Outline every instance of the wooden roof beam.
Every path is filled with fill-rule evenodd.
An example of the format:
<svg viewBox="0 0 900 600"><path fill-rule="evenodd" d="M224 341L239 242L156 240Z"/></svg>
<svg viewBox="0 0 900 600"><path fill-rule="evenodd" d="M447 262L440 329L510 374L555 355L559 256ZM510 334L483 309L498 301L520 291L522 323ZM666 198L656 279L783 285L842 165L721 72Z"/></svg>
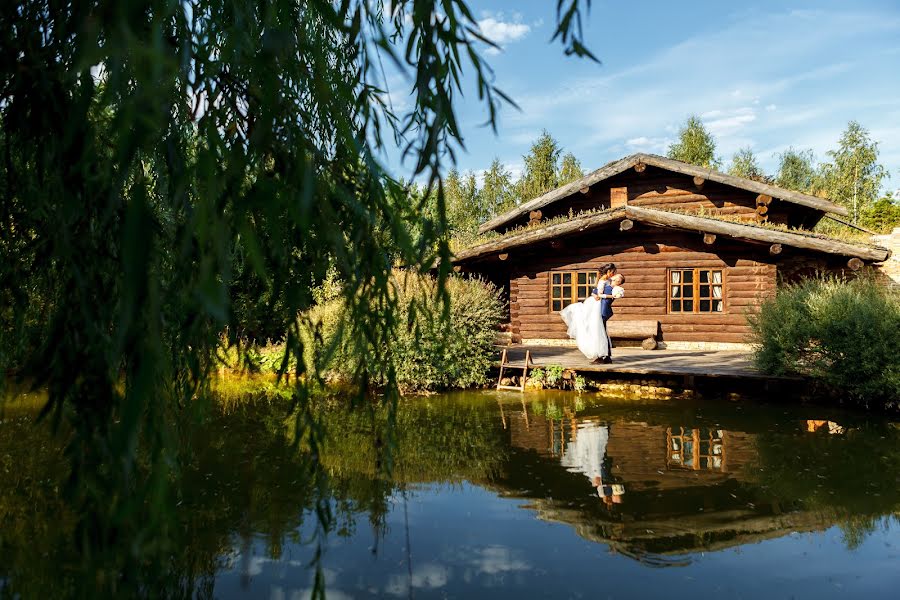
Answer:
<svg viewBox="0 0 900 600"><path fill-rule="evenodd" d="M639 222L723 235L734 238L809 249L831 254L855 257L871 261L885 261L890 255L890 251L885 248L852 244L829 238L823 238L784 231L718 220L710 218L638 207L628 205L626 209L626 216Z"/></svg>

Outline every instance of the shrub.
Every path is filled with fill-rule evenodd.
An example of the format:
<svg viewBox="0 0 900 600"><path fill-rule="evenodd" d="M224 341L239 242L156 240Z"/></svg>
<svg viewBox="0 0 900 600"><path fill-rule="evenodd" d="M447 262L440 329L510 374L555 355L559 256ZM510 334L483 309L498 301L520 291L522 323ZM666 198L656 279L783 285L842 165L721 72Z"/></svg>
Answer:
<svg viewBox="0 0 900 600"><path fill-rule="evenodd" d="M814 278L781 289L776 297L765 300L759 313L751 320L756 346L755 361L760 369L774 375L800 374L809 378L827 392L841 400L866 406L894 408L900 400L900 297L867 278L846 282L833 278Z"/></svg>
<svg viewBox="0 0 900 600"><path fill-rule="evenodd" d="M483 385L495 354L494 337L505 309L498 288L481 280L452 277L448 280L449 312L447 320L443 318L443 302L438 298L436 281L433 277L397 272L394 279L399 310L390 345L368 350L379 354L396 372L401 388L407 391L426 391ZM343 324L348 322L344 302L334 299L317 306L306 315L311 326L305 327L306 364L318 366L319 370L339 376L348 376L365 361L374 357L360 356L362 345L351 339Z"/></svg>
<svg viewBox="0 0 900 600"><path fill-rule="evenodd" d="M561 365L548 365L545 370L545 382L548 387L556 387L561 382L564 369Z"/></svg>
<svg viewBox="0 0 900 600"><path fill-rule="evenodd" d="M587 382L585 378L581 375L577 375L574 379L573 388L576 392L583 392L587 390Z"/></svg>
<svg viewBox="0 0 900 600"><path fill-rule="evenodd" d="M527 382L530 387L540 388L544 387L545 379L545 371L541 368L534 368L528 373L528 377Z"/></svg>

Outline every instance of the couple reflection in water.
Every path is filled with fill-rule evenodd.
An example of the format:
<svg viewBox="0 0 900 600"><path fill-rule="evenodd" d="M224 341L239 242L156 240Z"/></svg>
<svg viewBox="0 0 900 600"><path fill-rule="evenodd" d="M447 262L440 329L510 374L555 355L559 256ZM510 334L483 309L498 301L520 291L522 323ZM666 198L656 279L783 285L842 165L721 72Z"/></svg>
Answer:
<svg viewBox="0 0 900 600"><path fill-rule="evenodd" d="M578 423L577 427L572 433L572 438L567 443L561 459L561 465L571 472L581 473L587 477L595 489L597 494L604 502L608 506L622 503L625 490L622 484L612 483L609 460L606 456L606 450L609 439L609 426L593 421L585 421Z"/></svg>

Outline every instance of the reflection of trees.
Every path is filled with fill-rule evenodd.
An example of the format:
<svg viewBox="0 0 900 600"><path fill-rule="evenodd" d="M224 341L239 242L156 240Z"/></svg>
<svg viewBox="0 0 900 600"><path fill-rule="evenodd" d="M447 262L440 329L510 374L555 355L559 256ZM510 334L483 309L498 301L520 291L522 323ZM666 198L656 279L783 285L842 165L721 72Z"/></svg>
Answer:
<svg viewBox="0 0 900 600"><path fill-rule="evenodd" d="M897 518L900 511L900 492L897 485L897 475L900 471L900 431L893 427L880 424L861 424L841 434L829 435L826 429L804 435L760 434L758 438L758 453L760 465L759 481L776 497L799 501L805 509L819 511L837 521L844 533L845 544L851 548L858 546L872 532L883 519Z"/></svg>
<svg viewBox="0 0 900 600"><path fill-rule="evenodd" d="M432 398L421 398L400 402L395 415L395 439L391 442L378 439L373 432L384 431L382 423L391 417L385 410L376 411L373 420L366 409L348 411L338 408L320 413L329 438L322 450L321 462L332 474L376 477L381 475L377 465L389 458L393 462L392 480L399 483L481 481L494 479L504 463L507 451L500 423L477 396L459 394Z"/></svg>
<svg viewBox="0 0 900 600"><path fill-rule="evenodd" d="M236 547L247 548L253 540L264 539L268 558L278 559L286 543L309 543L309 531L353 535L359 518L367 519L377 532L383 527L391 495L413 482L484 480L498 473L505 455L501 426L483 406L469 399L422 399L400 404L395 415L397 439L382 442L378 455L393 457L394 479L375 468L376 448L373 435L390 415L378 410L374 423L365 409L348 411L345 406L321 407L317 415L329 436L321 452L319 469L307 449L294 447L286 403L270 395L252 400L213 404L202 423L186 424L179 451L184 461L178 479L174 482L177 525L172 545L158 554L169 557L163 563L145 563L136 583L160 596L212 596L215 573ZM7 481L0 489L0 596L55 597L83 594L92 584L93 574L78 571L82 565L75 522L62 493L68 471L63 453L64 442L52 436L45 424L35 426L32 410L0 423L0 469ZM300 538L301 526L307 538Z"/></svg>
<svg viewBox="0 0 900 600"><path fill-rule="evenodd" d="M0 597L19 595L24 598L50 598L59 596L59 590L71 587L70 575L59 567L65 559L64 547L74 534L74 519L61 497L62 488L65 484L68 472L63 452L65 442L50 435L46 427L34 427L35 410L21 411L2 405L0 415L0 471L4 480L0 490ZM4 577L10 578L8 583L3 581Z"/></svg>

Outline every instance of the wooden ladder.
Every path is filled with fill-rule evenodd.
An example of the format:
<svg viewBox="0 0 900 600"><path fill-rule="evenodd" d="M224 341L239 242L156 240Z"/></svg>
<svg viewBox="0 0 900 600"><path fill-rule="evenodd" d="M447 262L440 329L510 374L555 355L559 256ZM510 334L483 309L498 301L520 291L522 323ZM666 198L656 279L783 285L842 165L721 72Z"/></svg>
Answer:
<svg viewBox="0 0 900 600"><path fill-rule="evenodd" d="M517 386L507 385L502 385L501 382L502 382L505 368L509 367L508 360L508 349L504 348L502 352L500 370L496 390L514 390L524 392L527 378L527 373L531 360L530 350L526 351L525 361L521 378L521 385Z"/></svg>

